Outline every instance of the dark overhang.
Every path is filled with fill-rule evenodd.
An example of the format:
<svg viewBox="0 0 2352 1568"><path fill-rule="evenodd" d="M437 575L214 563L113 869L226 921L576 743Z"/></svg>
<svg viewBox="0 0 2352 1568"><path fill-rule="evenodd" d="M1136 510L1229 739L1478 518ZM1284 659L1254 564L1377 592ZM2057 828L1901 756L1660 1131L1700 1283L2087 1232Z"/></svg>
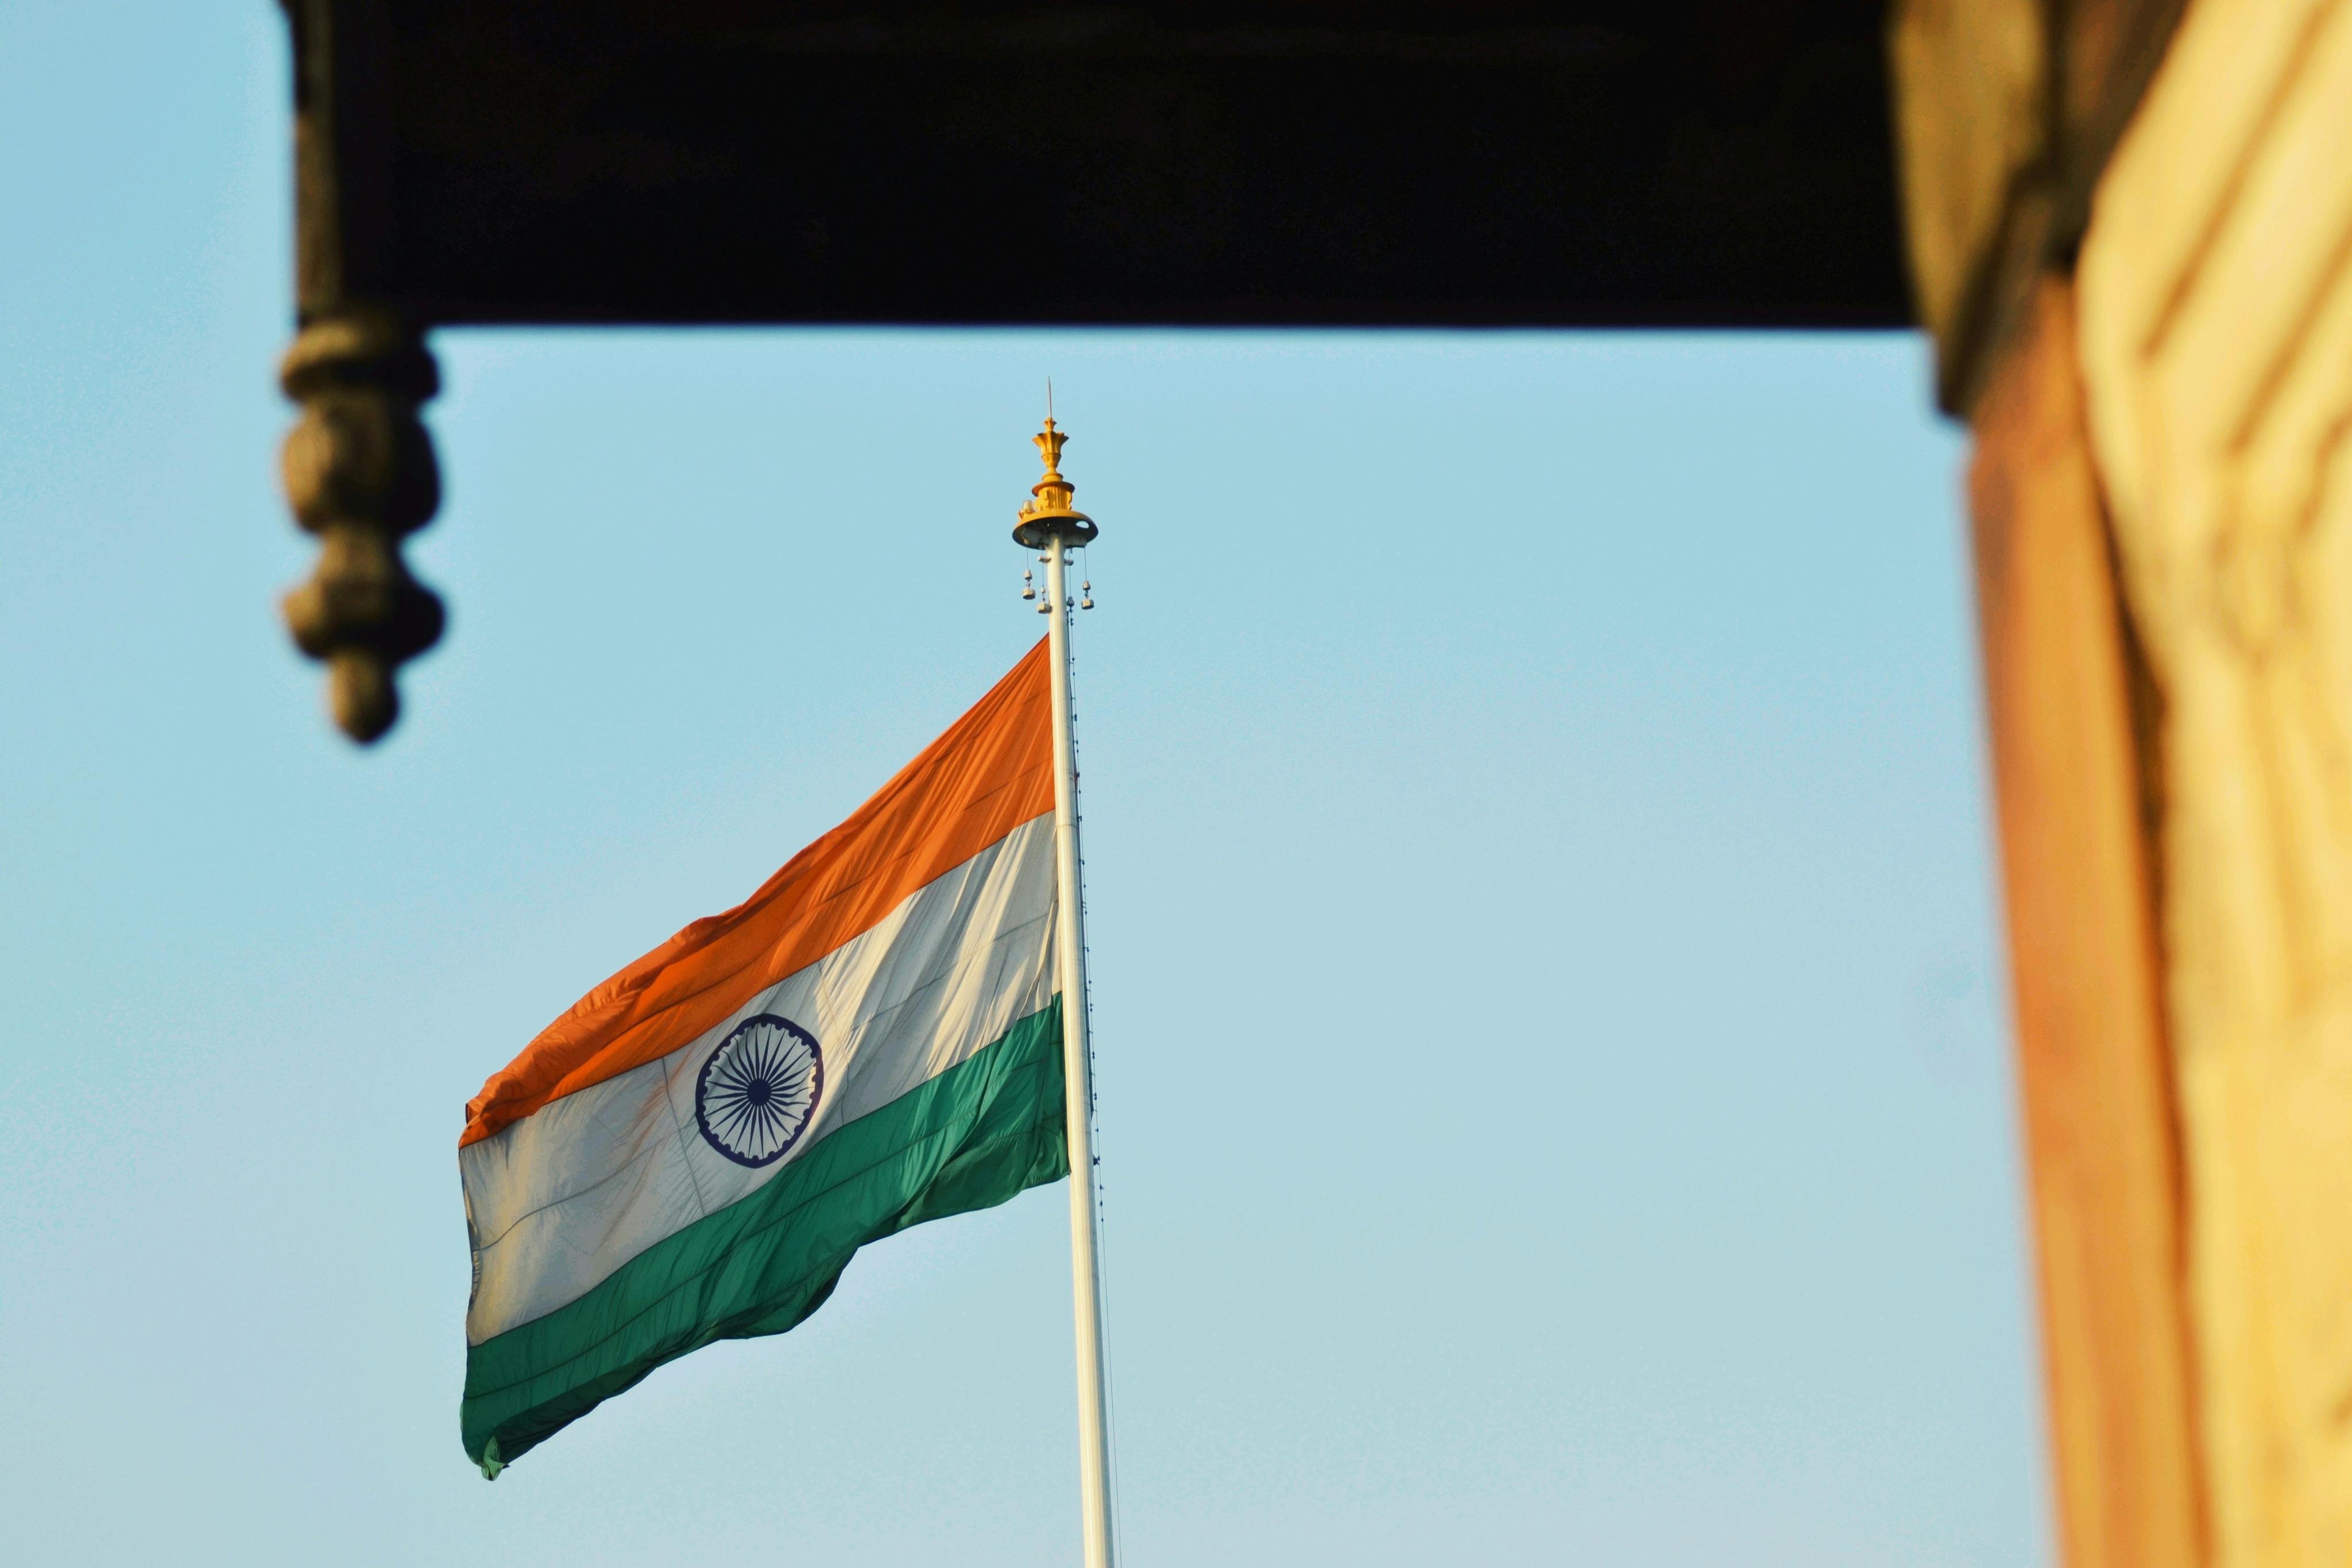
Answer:
<svg viewBox="0 0 2352 1568"><path fill-rule="evenodd" d="M1906 322L1879 5L1803 0L1740 4L1339 3L1336 0L1159 0L1130 5L897 5L806 0L294 0L305 138L301 204L305 311L371 302L428 323L1086 322L1211 324L1892 326Z"/></svg>

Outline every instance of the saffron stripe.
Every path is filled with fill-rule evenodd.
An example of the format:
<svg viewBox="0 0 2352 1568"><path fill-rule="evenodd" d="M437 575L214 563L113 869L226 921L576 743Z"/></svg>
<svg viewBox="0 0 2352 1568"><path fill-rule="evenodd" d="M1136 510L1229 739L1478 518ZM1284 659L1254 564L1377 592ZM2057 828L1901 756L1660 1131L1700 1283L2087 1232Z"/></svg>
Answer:
<svg viewBox="0 0 2352 1568"><path fill-rule="evenodd" d="M911 894L1054 806L1046 644L1042 639L998 685L846 821L803 850L737 909L696 922L590 992L542 1032L469 1103L460 1147L485 1138L557 1099L657 1060L701 1037L758 990L802 969L877 924Z"/></svg>

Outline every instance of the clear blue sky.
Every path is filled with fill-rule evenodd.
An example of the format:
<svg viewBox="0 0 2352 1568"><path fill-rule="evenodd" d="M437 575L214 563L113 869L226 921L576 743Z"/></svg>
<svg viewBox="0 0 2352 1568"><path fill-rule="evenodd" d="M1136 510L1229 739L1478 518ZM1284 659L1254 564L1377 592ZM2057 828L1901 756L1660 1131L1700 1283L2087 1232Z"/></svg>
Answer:
<svg viewBox="0 0 2352 1568"><path fill-rule="evenodd" d="M1043 379L1055 377L1081 503L1106 523L1080 647L1122 1508L1131 1564L2010 1565L2047 1561L2039 1418L1958 485L1959 440L1929 413L1924 350L1911 338L821 332L443 334L436 431L450 502L413 555L453 604L451 634L408 678L409 718L372 754L332 735L271 602L310 559L275 491L275 360L289 336L288 60L273 5L11 0L0 17L0 1559L70 1565L841 1563L976 1567L1076 1562L1075 1458L1062 1190L873 1248L802 1331L689 1357L485 1484L457 1440L467 1256L453 1154L464 1100L576 995L688 920L730 904L941 728L1038 634L1006 528L1029 481Z"/></svg>

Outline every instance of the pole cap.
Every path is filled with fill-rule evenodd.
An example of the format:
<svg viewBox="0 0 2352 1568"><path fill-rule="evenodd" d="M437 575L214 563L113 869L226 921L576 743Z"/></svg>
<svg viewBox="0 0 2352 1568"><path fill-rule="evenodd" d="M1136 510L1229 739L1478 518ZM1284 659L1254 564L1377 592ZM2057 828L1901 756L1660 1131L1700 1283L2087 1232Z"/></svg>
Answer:
<svg viewBox="0 0 2352 1568"><path fill-rule="evenodd" d="M1049 413L1041 433L1032 438L1045 460L1045 474L1032 488L1032 499L1020 509L1012 537L1024 547L1043 549L1055 545L1087 545L1096 538L1099 529L1091 518L1073 508L1074 486L1058 472L1058 460L1066 439Z"/></svg>

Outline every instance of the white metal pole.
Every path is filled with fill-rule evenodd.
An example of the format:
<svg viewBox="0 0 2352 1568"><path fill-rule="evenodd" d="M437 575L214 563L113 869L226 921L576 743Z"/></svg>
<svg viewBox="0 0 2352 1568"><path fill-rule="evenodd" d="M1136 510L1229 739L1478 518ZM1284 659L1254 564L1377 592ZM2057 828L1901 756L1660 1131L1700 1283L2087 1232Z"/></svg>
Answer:
<svg viewBox="0 0 2352 1568"><path fill-rule="evenodd" d="M1066 589L1066 541L1056 537L1046 551L1051 706L1054 729L1058 964L1062 1010L1076 1357L1085 1568L1112 1568L1108 1458L1095 1167L1091 1134L1092 1103L1070 686L1069 640L1072 614Z"/></svg>

